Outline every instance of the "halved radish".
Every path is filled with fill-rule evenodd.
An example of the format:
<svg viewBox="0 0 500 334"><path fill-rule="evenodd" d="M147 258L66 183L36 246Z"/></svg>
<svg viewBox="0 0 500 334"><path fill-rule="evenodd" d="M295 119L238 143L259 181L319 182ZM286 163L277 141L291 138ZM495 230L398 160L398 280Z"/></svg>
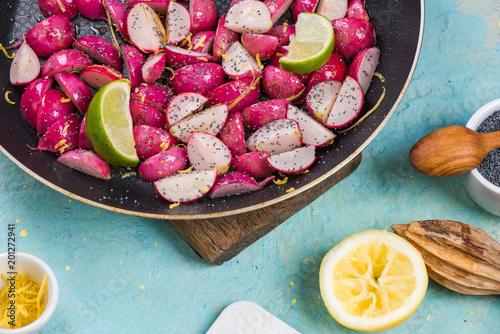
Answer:
<svg viewBox="0 0 500 334"><path fill-rule="evenodd" d="M179 172L185 168L188 162L187 155L187 150L184 148L172 148L172 149L158 153L150 157L141 164L138 170L141 178L147 181L152 182L156 181Z"/></svg>
<svg viewBox="0 0 500 334"><path fill-rule="evenodd" d="M351 64L349 68L349 75L359 83L363 90L363 92L365 95L369 87L377 66L380 55L380 51L377 47L367 48L356 55Z"/></svg>
<svg viewBox="0 0 500 334"><path fill-rule="evenodd" d="M299 125L302 136L302 141L304 145L310 145L318 147L327 145L331 144L336 137L334 133L310 116L305 112L293 105L289 105L287 111L286 118L295 120Z"/></svg>
<svg viewBox="0 0 500 334"><path fill-rule="evenodd" d="M290 174L294 174L305 171L313 164L316 159L314 146L303 146L291 151L286 152L271 156L268 159L269 164L274 168L279 171L283 173Z"/></svg>
<svg viewBox="0 0 500 334"><path fill-rule="evenodd" d="M177 122L169 128L171 134L182 142L187 143L193 131L194 132L202 132L216 135L220 132L226 121L228 113L228 107L225 105L220 105L209 108L192 115L186 117Z"/></svg>
<svg viewBox="0 0 500 334"><path fill-rule="evenodd" d="M328 116L339 93L342 86L342 83L338 81L325 81L317 84L312 87L306 97L306 104L309 111L312 116L322 123L324 118L328 117Z"/></svg>
<svg viewBox="0 0 500 334"><path fill-rule="evenodd" d="M28 84L33 81L37 78L39 74L41 69L40 62L37 55L29 45L25 41L20 47L15 55L10 68L10 81L12 85L24 85Z"/></svg>
<svg viewBox="0 0 500 334"><path fill-rule="evenodd" d="M175 70L184 66L192 64L207 62L213 60L213 57L207 53L197 52L174 46L169 45L165 47L166 61L169 67Z"/></svg>
<svg viewBox="0 0 500 334"><path fill-rule="evenodd" d="M214 0L189 0L189 12L191 19L191 26L193 32L201 32L199 31L214 29L217 24L217 19L218 15L216 5Z"/></svg>
<svg viewBox="0 0 500 334"><path fill-rule="evenodd" d="M262 74L262 70L259 67L256 61L252 56L243 46L240 42L236 41L229 48L226 52L223 57L222 63L222 67L225 73L231 78L236 80L246 78L258 77Z"/></svg>
<svg viewBox="0 0 500 334"><path fill-rule="evenodd" d="M218 21L218 23L214 40L212 52L215 62L221 62L222 56L228 49L233 43L239 40L239 34L225 27L225 16L221 16Z"/></svg>
<svg viewBox="0 0 500 334"><path fill-rule="evenodd" d="M337 99L334 104L325 123L326 126L334 128L340 128L350 123L357 117L361 110L363 105L364 99L363 89L356 80L349 76L348 75L343 83Z"/></svg>
<svg viewBox="0 0 500 334"><path fill-rule="evenodd" d="M207 30L209 31L201 31L193 35L191 41L191 45L187 44L185 47L194 52L209 53L212 48L215 39L216 31Z"/></svg>
<svg viewBox="0 0 500 334"><path fill-rule="evenodd" d="M142 3L138 3L131 8L127 16L127 29L129 37L133 44L143 52L146 53L156 53L165 47L167 36L164 28L158 16L154 10L146 4Z"/></svg>
<svg viewBox="0 0 500 334"><path fill-rule="evenodd" d="M143 78L146 83L152 83L159 79L165 67L166 63L166 55L162 52L163 53L152 54L148 57L145 63L142 68L142 74Z"/></svg>
<svg viewBox="0 0 500 334"><path fill-rule="evenodd" d="M269 9L271 14L271 18L274 25L281 17L290 7L294 1L292 0L264 0L264 2Z"/></svg>
<svg viewBox="0 0 500 334"><path fill-rule="evenodd" d="M102 0L101 2L105 9L105 12L109 13L112 20L118 29L122 37L125 41L129 41L129 38L127 24L127 14L128 12L127 5L121 1L117 0Z"/></svg>
<svg viewBox="0 0 500 334"><path fill-rule="evenodd" d="M273 172L275 170L269 164L267 160L271 155L271 153L267 151L253 151L234 157L231 163L231 167L233 170L243 172L254 178L260 178L265 177Z"/></svg>
<svg viewBox="0 0 500 334"><path fill-rule="evenodd" d="M317 7L316 13L326 16L329 20L333 20L337 19L342 18L346 15L348 6L348 0L320 0Z"/></svg>
<svg viewBox="0 0 500 334"><path fill-rule="evenodd" d="M245 153L246 149L245 142L245 132L243 123L242 116L239 112L235 112L228 118L219 135L219 139L225 144L227 145L233 156L237 156Z"/></svg>
<svg viewBox="0 0 500 334"><path fill-rule="evenodd" d="M104 179L110 179L111 175L110 168L108 164L94 152L85 150L72 150L62 154L57 160L59 162L71 168L89 175L97 178Z"/></svg>
<svg viewBox="0 0 500 334"><path fill-rule="evenodd" d="M54 77L58 84L61 90L69 97L70 97L73 103L81 113L85 114L92 99L93 95L90 89L86 83L80 78L76 74L63 72L55 73Z"/></svg>
<svg viewBox="0 0 500 334"><path fill-rule="evenodd" d="M245 49L254 57L260 56L258 57L262 60L270 59L275 52L278 46L279 42L278 37L269 34L244 33L241 37L242 43Z"/></svg>
<svg viewBox="0 0 500 334"><path fill-rule="evenodd" d="M124 78L122 74L118 71L110 66L102 65L91 65L84 69L80 74L80 78L86 83L90 86L94 88L99 89L103 87L107 84L113 81L119 80Z"/></svg>
<svg viewBox="0 0 500 334"><path fill-rule="evenodd" d="M71 49L65 49L55 53L49 57L43 66L42 71L42 77L53 77L55 73L63 72L78 73L87 67L93 65L93 63L89 56L83 52L79 50Z"/></svg>
<svg viewBox="0 0 500 334"><path fill-rule="evenodd" d="M225 27L233 31L240 33L248 32L261 33L265 33L271 29L273 25L271 18L271 13L265 3L257 0L244 0L246 1L239 2L231 7L227 13L225 19Z"/></svg>
<svg viewBox="0 0 500 334"><path fill-rule="evenodd" d="M266 124L251 135L247 140L247 148L251 151L269 151L273 155L293 150L301 146L302 142L302 136L298 124L295 120L287 119L280 119Z"/></svg>
<svg viewBox="0 0 500 334"><path fill-rule="evenodd" d="M179 121L185 117L196 112L202 108L207 101L207 98L200 94L191 92L186 92L175 96L170 102L167 109L166 113L167 121L167 125L172 125Z"/></svg>
<svg viewBox="0 0 500 334"><path fill-rule="evenodd" d="M167 13L166 23L167 41L169 45L175 45L179 43L185 39L189 34L191 30L191 18L188 9L182 5L173 0L171 0Z"/></svg>
<svg viewBox="0 0 500 334"><path fill-rule="evenodd" d="M209 197L213 198L229 196L233 195L237 195L249 192L259 190L262 188L262 185L260 184L251 177L241 172L232 171L218 177L216 181L209 194Z"/></svg>
<svg viewBox="0 0 500 334"><path fill-rule="evenodd" d="M155 182L154 186L158 193L167 201L177 203L190 202L200 198L207 194L214 184L217 176L217 169L210 169L208 170L194 170L190 172L176 174L166 177Z"/></svg>
<svg viewBox="0 0 500 334"><path fill-rule="evenodd" d="M196 170L216 169L220 175L228 171L232 158L230 151L226 145L216 137L207 133L193 132L188 141L187 148L189 160Z"/></svg>

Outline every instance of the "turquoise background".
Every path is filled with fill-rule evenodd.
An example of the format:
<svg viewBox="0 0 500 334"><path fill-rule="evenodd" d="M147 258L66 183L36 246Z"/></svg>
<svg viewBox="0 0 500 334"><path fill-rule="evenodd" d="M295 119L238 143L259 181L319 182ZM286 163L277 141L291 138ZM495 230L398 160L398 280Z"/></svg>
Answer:
<svg viewBox="0 0 500 334"><path fill-rule="evenodd" d="M0 239L4 241L8 223L16 222L18 237L23 229L28 234L18 238L17 250L37 255L49 264L56 274L60 285L59 306L42 333L205 333L226 306L235 301L247 300L257 303L302 333L352 333L329 317L321 299L318 286L318 273L321 260L328 250L350 235L370 228L389 229L391 224L428 219L452 219L476 225L500 241L500 218L487 213L473 202L464 189L460 177L434 178L421 175L412 168L407 158L410 147L422 136L441 127L458 124L465 125L468 119L481 105L500 97L500 3L496 0L428 0L426 4L425 33L419 63L405 97L384 129L363 152L363 163L353 174L232 260L218 267L208 265L195 254L164 221L122 215L96 208L68 198L33 179L4 156L0 154ZM426 296L417 311L405 322L388 333L500 333L500 296L466 296L448 290L430 280ZM0 247L6 247L6 242L0 241Z"/></svg>

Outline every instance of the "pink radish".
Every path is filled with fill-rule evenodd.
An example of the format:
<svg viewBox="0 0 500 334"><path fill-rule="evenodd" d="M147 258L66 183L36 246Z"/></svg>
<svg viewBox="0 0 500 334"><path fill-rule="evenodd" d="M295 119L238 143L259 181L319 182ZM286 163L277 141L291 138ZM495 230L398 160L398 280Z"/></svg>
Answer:
<svg viewBox="0 0 500 334"><path fill-rule="evenodd" d="M299 13L306 12L312 13L316 12L316 9L319 2L319 0L294 0L294 1L291 7L291 13L294 20L297 21Z"/></svg>
<svg viewBox="0 0 500 334"><path fill-rule="evenodd" d="M55 15L62 15L68 18L68 19L72 19L77 13L77 9L75 3L71 0L38 0L38 4L42 13L45 17L49 17Z"/></svg>
<svg viewBox="0 0 500 334"><path fill-rule="evenodd" d="M237 195L262 189L262 186L258 183L251 177L241 172L236 171L232 171L218 177L216 181L209 194L209 197L213 198L224 197L228 196Z"/></svg>
<svg viewBox="0 0 500 334"><path fill-rule="evenodd" d="M55 89L51 87L45 94L42 98L38 110L36 124L36 130L39 135L43 135L56 121L65 116L68 116L72 114L74 110L70 99L66 95Z"/></svg>
<svg viewBox="0 0 500 334"><path fill-rule="evenodd" d="M231 166L232 170L243 172L254 178L260 178L265 177L273 172L275 170L269 164L267 159L271 156L271 153L267 151L253 151L235 157L232 161Z"/></svg>
<svg viewBox="0 0 500 334"><path fill-rule="evenodd" d="M142 74L143 78L146 83L152 83L159 79L165 67L166 63L166 56L164 52L156 54L151 54L147 59L142 69Z"/></svg>
<svg viewBox="0 0 500 334"><path fill-rule="evenodd" d="M149 5L155 12L162 13L166 13L168 9L168 6L170 2L170 0L128 0L127 5L130 8L139 3L143 3Z"/></svg>
<svg viewBox="0 0 500 334"><path fill-rule="evenodd" d="M112 20L115 24L122 37L126 41L131 41L128 34L127 21L127 16L128 12L127 5L120 0L101 0L106 12L109 13Z"/></svg>
<svg viewBox="0 0 500 334"><path fill-rule="evenodd" d="M144 160L149 158L163 151L169 150L173 146L178 144L177 140L167 131L163 129L147 125L135 125L133 128L133 133L135 144L136 151L139 158Z"/></svg>
<svg viewBox="0 0 500 334"><path fill-rule="evenodd" d="M113 44L107 40L101 37L97 36L84 36L79 38L74 41L72 46L76 49L80 50L86 53L94 60L102 64L113 67L117 70L121 70L122 66L122 62L120 57L119 52Z"/></svg>
<svg viewBox="0 0 500 334"><path fill-rule="evenodd" d="M80 74L80 78L86 83L90 86L94 88L99 89L111 82L125 78L121 75L123 74L111 67L104 65L92 65L85 68Z"/></svg>
<svg viewBox="0 0 500 334"><path fill-rule="evenodd" d="M168 45L165 49L166 58L166 62L170 68L175 70L184 66L192 64L200 63L204 63L213 60L212 56L206 53L192 51L188 50L178 47Z"/></svg>
<svg viewBox="0 0 500 334"><path fill-rule="evenodd" d="M72 73L61 72L55 74L54 77L60 88L71 100L76 107L80 112L84 114L87 112L89 104L93 97L93 95L90 89L85 82L76 75Z"/></svg>
<svg viewBox="0 0 500 334"><path fill-rule="evenodd" d="M374 26L371 23L363 20L351 18L340 18L332 21L334 32L335 44L334 51L346 58L354 58L358 53L367 48L374 46L376 39Z"/></svg>
<svg viewBox="0 0 500 334"><path fill-rule="evenodd" d="M318 147L323 146L329 145L333 142L336 137L334 133L310 116L305 112L293 105L289 105L286 116L289 119L293 119L298 123L302 136L302 141L304 145L309 145Z"/></svg>
<svg viewBox="0 0 500 334"><path fill-rule="evenodd" d="M188 162L187 155L187 150L184 148L173 148L152 156L143 162L139 167L139 174L145 181L154 182L177 173L185 168Z"/></svg>
<svg viewBox="0 0 500 334"><path fill-rule="evenodd" d="M348 75L343 83L337 99L336 99L325 123L326 126L334 128L340 128L347 125L357 117L361 110L363 105L364 99L363 91L358 82Z"/></svg>
<svg viewBox="0 0 500 334"><path fill-rule="evenodd" d="M185 66L175 71L174 76L171 80L170 84L175 94L180 94L184 92L195 92L206 96L210 91L223 84L225 79L224 73L221 65L214 63L198 63Z"/></svg>
<svg viewBox="0 0 500 334"><path fill-rule="evenodd" d="M186 48L193 52L207 53L208 54L212 48L215 39L216 31L201 31L193 35L191 42L191 46L187 45Z"/></svg>
<svg viewBox="0 0 500 334"><path fill-rule="evenodd" d="M194 33L206 30L210 30L215 28L217 24L217 10L216 5L214 0L189 0L189 12L191 19L191 31Z"/></svg>
<svg viewBox="0 0 500 334"><path fill-rule="evenodd" d="M244 109L241 113L242 118L244 123L249 130L253 132L268 123L275 120L282 119L286 118L287 109L290 104L289 100L283 99L273 99L270 100L259 102L248 107Z"/></svg>
<svg viewBox="0 0 500 334"><path fill-rule="evenodd" d="M92 149L92 145L89 140L87 135L85 126L86 120L86 115L84 115L81 124L79 131L78 142L78 147L79 149L88 150Z"/></svg>
<svg viewBox="0 0 500 334"><path fill-rule="evenodd" d="M40 22L28 31L25 36L27 43L39 57L47 57L59 51L70 47L75 36L75 31L69 19L62 15L54 15Z"/></svg>
<svg viewBox="0 0 500 334"><path fill-rule="evenodd" d="M271 15L271 19L274 25L281 17L290 7L294 1L295 0L264 0L264 5L265 3L269 10Z"/></svg>
<svg viewBox="0 0 500 334"><path fill-rule="evenodd" d="M310 113L315 119L324 124L338 96L342 86L342 83L338 81L324 81L312 86L306 97L306 105Z"/></svg>
<svg viewBox="0 0 500 334"><path fill-rule="evenodd" d="M193 132L201 132L210 134L216 136L222 129L226 121L228 113L228 108L224 105L219 106L215 106L201 111L195 114L186 117L177 122L170 127L169 130L172 135L183 143L187 143L190 137Z"/></svg>
<svg viewBox="0 0 500 334"><path fill-rule="evenodd" d="M147 125L162 128L166 125L166 118L163 113L153 106L147 103L139 101L131 100L129 104L133 125Z"/></svg>
<svg viewBox="0 0 500 334"><path fill-rule="evenodd" d="M145 57L136 47L129 45L125 44L121 47L122 51L122 56L126 71L126 76L130 79L132 89L144 82L142 75L142 68L145 62Z"/></svg>
<svg viewBox="0 0 500 334"><path fill-rule="evenodd" d="M301 80L296 75L274 66L267 66L264 71L262 84L264 92L272 99L280 99L297 100L305 91L305 87Z"/></svg>
<svg viewBox="0 0 500 334"><path fill-rule="evenodd" d="M173 98L170 102L166 111L166 120L169 127L187 116L197 112L204 106L207 101L207 98L200 94L196 93L181 93Z"/></svg>
<svg viewBox="0 0 500 334"><path fill-rule="evenodd" d="M257 0L245 0L232 6L228 11L225 18L225 27L238 33L250 32L259 33L266 33L273 27L273 23L269 9L264 2L261 2Z"/></svg>
<svg viewBox="0 0 500 334"><path fill-rule="evenodd" d="M167 37L166 32L157 14L147 5L143 3L138 3L130 9L127 15L127 29L128 35L133 44L144 53L157 53L165 47Z"/></svg>
<svg viewBox="0 0 500 334"><path fill-rule="evenodd" d="M219 138L223 143L227 145L233 156L244 154L246 150L245 143L245 134L243 122L240 112L236 112L231 115L222 129L219 134Z"/></svg>
<svg viewBox="0 0 500 334"><path fill-rule="evenodd" d="M38 76L40 72L40 62L37 56L33 50L27 43L23 43L18 50L15 55L11 64L10 69L10 81L12 85L25 85L30 83L35 80Z"/></svg>
<svg viewBox="0 0 500 334"><path fill-rule="evenodd" d="M106 179L106 180L111 178L111 173L109 165L101 158L95 153L91 151L85 150L72 150L64 153L56 160L62 164L78 171L100 179Z"/></svg>
<svg viewBox="0 0 500 334"><path fill-rule="evenodd" d="M379 61L380 54L380 50L376 47L372 47L362 51L357 55L355 57L350 65L349 70L349 75L359 83L363 90L365 95L369 87Z"/></svg>
<svg viewBox="0 0 500 334"><path fill-rule="evenodd" d="M320 0L317 7L316 13L326 16L329 20L333 20L345 17L347 12L348 4L348 0Z"/></svg>
<svg viewBox="0 0 500 334"><path fill-rule="evenodd" d="M294 174L305 171L313 164L316 159L314 146L304 146L296 149L292 151L285 152L278 154L272 156L268 158L268 163L275 169L283 173L290 174Z"/></svg>
<svg viewBox="0 0 500 334"><path fill-rule="evenodd" d="M244 33L241 38L244 48L254 57L259 56L260 59L265 60L269 59L273 55L276 50L278 46L278 37L266 34L265 35L250 33Z"/></svg>
<svg viewBox="0 0 500 334"><path fill-rule="evenodd" d="M80 118L76 114L72 114L61 118L52 125L45 133L40 140L36 150L42 150L61 154L74 149L78 146L79 130L81 122Z"/></svg>
<svg viewBox="0 0 500 334"><path fill-rule="evenodd" d="M290 36L295 34L295 28L293 25L287 24L283 24L281 25L276 25L268 32L265 34L274 36L278 38L278 46L281 46L289 44L290 40Z"/></svg>
<svg viewBox="0 0 500 334"><path fill-rule="evenodd" d="M20 106L21 104L21 112L26 121L30 124L32 128L36 128L36 119L40 103L42 98L48 90L52 88L53 82L53 78L40 78L30 83L25 89L21 97Z"/></svg>
<svg viewBox="0 0 500 334"><path fill-rule="evenodd" d="M186 173L176 174L166 177L155 182L154 186L158 193L166 200L170 202L179 203L190 202L200 198L206 195L214 184L217 176L217 170L213 169L207 170L196 170Z"/></svg>
<svg viewBox="0 0 500 334"><path fill-rule="evenodd" d="M144 102L151 105L160 111L165 112L170 102L174 96L168 86L162 85L158 83L152 83L148 84L144 83L134 89L131 94L131 100L139 101L140 102Z"/></svg>
<svg viewBox="0 0 500 334"><path fill-rule="evenodd" d="M280 119L266 124L251 135L246 141L247 147L250 151L269 151L273 155L293 150L301 146L302 142L302 136L297 122L290 119Z"/></svg>
<svg viewBox="0 0 500 334"><path fill-rule="evenodd" d="M360 19L365 21L369 21L369 18L367 14L363 4L361 0L350 0L347 11L346 16L347 18L351 18Z"/></svg>
<svg viewBox="0 0 500 334"><path fill-rule="evenodd" d="M42 77L53 77L57 73L61 72L78 73L80 72L89 66L93 65L93 63L89 57L83 52L79 50L69 49L65 49L67 50L62 50L55 53L46 61L42 69Z"/></svg>
<svg viewBox="0 0 500 334"><path fill-rule="evenodd" d="M321 82L326 81L337 81L342 82L345 80L347 73L347 65L344 59L338 54L334 52L330 58L327 63L317 70L313 72L311 77L307 86L306 93L308 93L313 86Z"/></svg>
<svg viewBox="0 0 500 334"><path fill-rule="evenodd" d="M233 43L239 40L239 34L233 31L232 31L225 27L225 16L221 16L218 21L218 23L214 40L213 49L212 53L215 61L221 63L222 57Z"/></svg>
<svg viewBox="0 0 500 334"><path fill-rule="evenodd" d="M260 92L260 86L256 80L251 83L247 81L241 80L234 80L236 81L231 81L210 91L206 96L209 99L205 105L210 106L221 104L227 104L231 114L240 111L249 106L257 102Z"/></svg>
<svg viewBox="0 0 500 334"><path fill-rule="evenodd" d="M189 139L187 145L188 158L195 170L205 170L216 169L219 174L223 174L228 171L232 158L231 154L227 146L215 136L206 133L194 132Z"/></svg>
<svg viewBox="0 0 500 334"><path fill-rule="evenodd" d="M104 7L101 0L74 0L77 10L80 14L86 18L94 20L107 20L107 18Z"/></svg>
<svg viewBox="0 0 500 334"><path fill-rule="evenodd" d="M183 41L189 34L191 30L191 18L188 9L182 5L173 0L171 0L168 10L167 14L166 25L167 40L168 44L172 45L176 45Z"/></svg>
<svg viewBox="0 0 500 334"><path fill-rule="evenodd" d="M262 71L257 63L250 53L246 50L240 42L234 42L228 49L223 57L222 63L222 67L226 75L235 80L246 78L251 78L260 76L262 73Z"/></svg>

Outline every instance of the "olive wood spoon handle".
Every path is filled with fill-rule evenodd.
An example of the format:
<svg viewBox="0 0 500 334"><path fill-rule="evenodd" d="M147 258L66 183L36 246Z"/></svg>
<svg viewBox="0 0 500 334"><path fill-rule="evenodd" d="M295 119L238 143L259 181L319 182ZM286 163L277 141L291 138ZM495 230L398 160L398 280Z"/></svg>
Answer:
<svg viewBox="0 0 500 334"><path fill-rule="evenodd" d="M490 151L500 147L500 131L485 133L480 133L463 126L451 126L439 129L425 136L415 143L411 149L409 155L410 161L414 168L424 174L432 176L453 176L462 174L470 171L476 168Z"/></svg>

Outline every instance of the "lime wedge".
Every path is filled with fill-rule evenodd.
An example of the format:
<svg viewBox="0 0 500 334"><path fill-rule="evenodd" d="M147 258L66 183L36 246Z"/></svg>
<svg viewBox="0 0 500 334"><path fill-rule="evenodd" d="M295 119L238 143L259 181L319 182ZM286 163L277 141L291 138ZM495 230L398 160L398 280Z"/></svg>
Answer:
<svg viewBox="0 0 500 334"><path fill-rule="evenodd" d="M298 74L310 73L318 69L327 62L333 52L334 44L334 32L332 24L325 16L319 14L302 12L299 16L295 25L296 31L295 37L291 41L288 48L288 54L279 60L281 68L287 71Z"/></svg>
<svg viewBox="0 0 500 334"><path fill-rule="evenodd" d="M135 147L135 143L133 135L133 126L132 119L129 107L130 93L130 82L127 80L118 80L110 83L100 89L95 95L90 103L86 117L86 125L85 130L95 152L111 165L126 167L131 167L136 166L139 162Z"/></svg>

